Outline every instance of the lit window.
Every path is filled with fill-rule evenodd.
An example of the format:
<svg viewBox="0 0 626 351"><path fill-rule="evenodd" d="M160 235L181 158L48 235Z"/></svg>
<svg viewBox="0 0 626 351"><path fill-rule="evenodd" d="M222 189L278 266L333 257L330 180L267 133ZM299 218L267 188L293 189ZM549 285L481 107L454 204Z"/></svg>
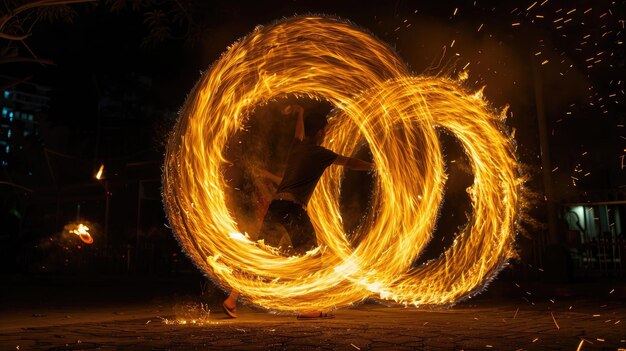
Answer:
<svg viewBox="0 0 626 351"><path fill-rule="evenodd" d="M10 92L8 91L4 91L4 97L5 99L9 99L10 97Z"/></svg>
<svg viewBox="0 0 626 351"><path fill-rule="evenodd" d="M34 117L31 113L28 117L29 122L30 121L33 121Z"/></svg>
<svg viewBox="0 0 626 351"><path fill-rule="evenodd" d="M2 115L5 116L7 115L9 111L8 110L6 107L3 107L2 111Z"/></svg>

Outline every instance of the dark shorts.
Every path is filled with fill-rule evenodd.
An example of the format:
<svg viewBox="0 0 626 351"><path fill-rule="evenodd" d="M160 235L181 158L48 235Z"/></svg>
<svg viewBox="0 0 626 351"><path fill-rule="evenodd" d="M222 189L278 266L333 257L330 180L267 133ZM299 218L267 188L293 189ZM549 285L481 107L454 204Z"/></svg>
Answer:
<svg viewBox="0 0 626 351"><path fill-rule="evenodd" d="M264 219L260 232L259 239L264 239L265 243L275 247L279 246L283 234L287 233L291 241L291 247L282 249L287 253L303 254L317 245L315 232L308 215L304 209L298 204L294 202L285 200L273 200L270 204Z"/></svg>

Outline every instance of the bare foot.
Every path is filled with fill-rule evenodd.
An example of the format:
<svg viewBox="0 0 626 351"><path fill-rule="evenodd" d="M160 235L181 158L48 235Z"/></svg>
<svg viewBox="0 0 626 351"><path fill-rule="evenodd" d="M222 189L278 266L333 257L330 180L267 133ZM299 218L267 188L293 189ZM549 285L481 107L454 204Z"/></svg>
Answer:
<svg viewBox="0 0 626 351"><path fill-rule="evenodd" d="M237 313L236 302L231 300L232 299L227 299L223 302L222 307L222 309L225 314L232 318L236 318L238 317Z"/></svg>
<svg viewBox="0 0 626 351"><path fill-rule="evenodd" d="M233 290L229 295L222 305L222 308L225 314L232 318L237 318L237 304L238 292L237 292Z"/></svg>

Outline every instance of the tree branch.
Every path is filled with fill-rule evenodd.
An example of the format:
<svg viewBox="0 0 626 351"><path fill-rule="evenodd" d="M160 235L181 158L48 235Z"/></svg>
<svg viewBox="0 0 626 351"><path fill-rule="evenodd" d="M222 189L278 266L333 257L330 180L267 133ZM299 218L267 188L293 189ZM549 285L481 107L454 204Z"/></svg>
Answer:
<svg viewBox="0 0 626 351"><path fill-rule="evenodd" d="M96 2L98 0L39 0L24 4L9 12L0 18L0 29L1 31L11 18L22 12L35 8L64 5L82 3L92 2Z"/></svg>
<svg viewBox="0 0 626 351"><path fill-rule="evenodd" d="M7 185L13 187L18 188L25 191L33 193L32 192L34 191L31 189L26 187L10 182L4 181L0 181L0 185Z"/></svg>
<svg viewBox="0 0 626 351"><path fill-rule="evenodd" d="M14 41L21 41L27 38L32 34L30 33L23 35L13 35L5 33L0 32L0 38L3 39Z"/></svg>
<svg viewBox="0 0 626 351"><path fill-rule="evenodd" d="M52 60L26 57L0 57L0 65L4 64L13 63L25 62L26 63L39 63L43 65L55 65L55 64Z"/></svg>
<svg viewBox="0 0 626 351"><path fill-rule="evenodd" d="M0 90L6 90L21 83L25 82L33 78L31 77L33 76L29 76L4 84L0 85Z"/></svg>
<svg viewBox="0 0 626 351"><path fill-rule="evenodd" d="M31 49L27 44L26 41L20 41L22 45L26 48L35 59L38 59L39 58Z"/></svg>

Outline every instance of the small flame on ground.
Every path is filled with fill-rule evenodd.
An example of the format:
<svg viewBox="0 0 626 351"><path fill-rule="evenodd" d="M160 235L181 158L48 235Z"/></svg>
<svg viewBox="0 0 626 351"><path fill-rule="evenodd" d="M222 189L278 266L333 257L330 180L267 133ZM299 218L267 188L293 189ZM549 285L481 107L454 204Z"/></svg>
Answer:
<svg viewBox="0 0 626 351"><path fill-rule="evenodd" d="M69 231L72 234L78 235L81 240L82 241L86 244L91 244L94 242L93 238L90 234L89 231L89 227L81 223L79 223L76 227L76 228Z"/></svg>

